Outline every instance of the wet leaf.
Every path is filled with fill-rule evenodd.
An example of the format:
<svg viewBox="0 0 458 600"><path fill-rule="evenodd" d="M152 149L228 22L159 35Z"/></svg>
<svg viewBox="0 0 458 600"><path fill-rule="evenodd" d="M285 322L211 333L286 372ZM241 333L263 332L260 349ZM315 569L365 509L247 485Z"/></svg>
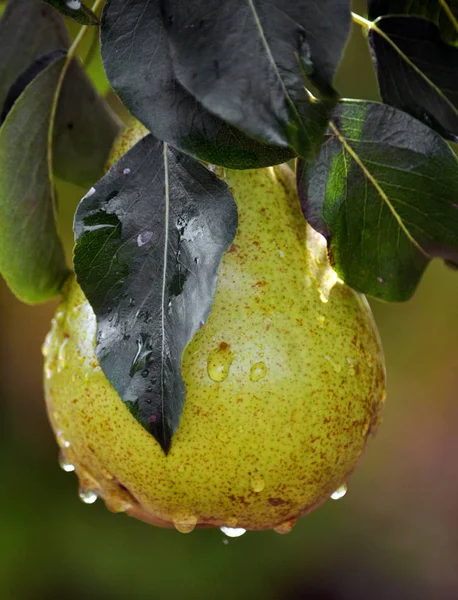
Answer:
<svg viewBox="0 0 458 600"><path fill-rule="evenodd" d="M339 105L332 123L329 137L323 147L318 161L309 167L301 162L298 169L298 187L303 211L310 224L327 238L330 259L338 275L354 289L388 301L403 301L411 297L429 261L435 257L441 257L452 263L458 263L458 165L456 157L442 138L432 130L403 112L383 104L360 101L345 101Z"/></svg>
<svg viewBox="0 0 458 600"><path fill-rule="evenodd" d="M403 110L427 124L449 140L458 141L458 49L444 42L437 27L433 22L417 17L393 17L387 16L377 20L376 25L369 30L369 40L375 62L381 97L384 102Z"/></svg>
<svg viewBox="0 0 458 600"><path fill-rule="evenodd" d="M13 106L0 130L0 246L0 271L11 289L19 299L31 303L43 302L59 294L61 284L68 273L60 240L56 229L55 214L47 153L47 140L51 106L54 90L65 60L65 56L59 55L31 83Z"/></svg>
<svg viewBox="0 0 458 600"><path fill-rule="evenodd" d="M316 155L337 97L332 87L332 80L349 33L351 18L349 0L234 0L226 3L219 0L162 0L163 16L171 46L174 70L179 82L209 110L226 121L264 142L293 148L296 153L307 158ZM311 99L304 86L312 87L313 92L321 98L320 103Z"/></svg>
<svg viewBox="0 0 458 600"><path fill-rule="evenodd" d="M253 168L276 164L287 161L294 155L288 148L269 145L256 141L238 129L226 123L206 109L177 81L172 65L167 38L162 19L158 1L133 0L127 4L122 0L107 0L102 17L101 34L103 63L110 83L132 114L138 119L158 138L169 143L184 152L208 162L233 168Z"/></svg>
<svg viewBox="0 0 458 600"><path fill-rule="evenodd" d="M79 0L45 0L63 15L72 19L82 25L90 26L100 24L95 14L89 9Z"/></svg>
<svg viewBox="0 0 458 600"><path fill-rule="evenodd" d="M208 316L213 302L219 262L235 234L237 223L236 207L228 187L197 161L171 148L149 135L138 143L120 159L81 202L75 217L75 232L77 240L74 261L77 278L97 317L98 327L96 354L105 374L138 421L157 439L164 451L168 452L172 437L178 426L185 397L185 389L181 374L181 356L186 345Z"/></svg>
<svg viewBox="0 0 458 600"><path fill-rule="evenodd" d="M87 188L102 175L107 157L115 137L119 131L120 124L102 98L98 96L80 64L74 59L65 78L57 111L54 141L54 158L53 165L56 174L62 178ZM2 57L0 64L0 108L0 112L9 110L26 84L33 79L33 71L43 56L48 56L55 50L68 48L70 43L62 18L52 7L38 0L10 0L0 23L0 53ZM10 94L8 106L4 106L8 94Z"/></svg>
<svg viewBox="0 0 458 600"><path fill-rule="evenodd" d="M450 44L458 45L458 0L368 0L368 5L369 19L374 20L382 16L395 15L402 15L422 17L431 21L436 24L440 31L444 41Z"/></svg>

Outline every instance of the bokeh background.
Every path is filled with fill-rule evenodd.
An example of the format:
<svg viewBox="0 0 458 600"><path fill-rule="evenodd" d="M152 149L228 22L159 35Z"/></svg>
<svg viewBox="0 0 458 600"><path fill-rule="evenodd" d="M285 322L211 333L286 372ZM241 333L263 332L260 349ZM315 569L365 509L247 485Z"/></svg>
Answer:
<svg viewBox="0 0 458 600"><path fill-rule="evenodd" d="M458 309L458 275L437 262L431 265L414 299L403 305L372 304L385 349L388 375L388 395L383 425L350 483L347 496L338 502L329 501L324 507L301 520L290 534L281 536L272 532L248 533L237 539L228 539L219 531L196 531L189 535L158 529L107 511L101 501L87 507L77 498L77 478L58 469L57 447L47 422L43 399L40 348L56 303L31 308L18 302L2 282L0 288L0 600L233 599L308 600L449 600L458 599ZM343 96L377 99L377 89L364 36L356 25L336 82ZM71 254L71 216L83 190L58 182L62 233ZM90 72L99 90L120 110L105 81L97 51L90 62ZM91 41L88 37L80 53L87 57ZM355 2L354 9L364 15L364 3Z"/></svg>

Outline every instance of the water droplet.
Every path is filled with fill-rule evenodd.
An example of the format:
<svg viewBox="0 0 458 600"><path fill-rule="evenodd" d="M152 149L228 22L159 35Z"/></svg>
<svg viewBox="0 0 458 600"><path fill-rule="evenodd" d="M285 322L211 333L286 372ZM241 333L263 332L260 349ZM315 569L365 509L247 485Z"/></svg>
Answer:
<svg viewBox="0 0 458 600"><path fill-rule="evenodd" d="M131 297L129 300L128 307L130 308L134 307L136 303L135 304L135 299Z"/></svg>
<svg viewBox="0 0 458 600"><path fill-rule="evenodd" d="M267 368L264 362L263 363L262 361L255 364L253 364L250 370L250 380L254 382L256 382L262 379L266 376L267 372Z"/></svg>
<svg viewBox="0 0 458 600"><path fill-rule="evenodd" d="M146 369L141 372L141 376L144 378L148 377L149 373L149 371L150 370Z"/></svg>
<svg viewBox="0 0 458 600"><path fill-rule="evenodd" d="M341 372L341 366L334 362L328 355L324 355L324 358L332 365L334 369L337 373Z"/></svg>
<svg viewBox="0 0 458 600"><path fill-rule="evenodd" d="M68 459L63 452L59 452L59 465L63 471L67 472L71 472L75 471L75 467Z"/></svg>
<svg viewBox="0 0 458 600"><path fill-rule="evenodd" d="M221 342L218 347L211 351L208 357L207 366L207 373L212 380L216 382L222 382L228 377L231 364L233 360L233 354L228 343Z"/></svg>
<svg viewBox="0 0 458 600"><path fill-rule="evenodd" d="M56 433L56 440L58 444L61 448L69 448L71 444L70 443L69 441L65 439L64 434L61 430L57 430Z"/></svg>
<svg viewBox="0 0 458 600"><path fill-rule="evenodd" d="M342 498L346 495L347 491L347 485L348 484L344 483L331 494L331 499L336 500L338 500Z"/></svg>
<svg viewBox="0 0 458 600"><path fill-rule="evenodd" d="M265 482L262 476L258 473L253 473L251 476L250 484L251 488L254 492L259 493L263 491L265 487Z"/></svg>
<svg viewBox="0 0 458 600"><path fill-rule="evenodd" d="M226 527L224 526L219 529L228 537L234 538L239 537L246 533L246 530L242 528L236 528Z"/></svg>
<svg viewBox="0 0 458 600"><path fill-rule="evenodd" d="M320 325L324 325L326 319L324 315L317 315L316 319L317 321Z"/></svg>
<svg viewBox="0 0 458 600"><path fill-rule="evenodd" d="M137 243L139 247L140 247L146 244L151 240L153 236L153 232L151 231L142 231L137 237Z"/></svg>
<svg viewBox="0 0 458 600"><path fill-rule="evenodd" d="M277 250L278 254L280 258L284 258L285 255L283 251L279 250Z"/></svg>
<svg viewBox="0 0 458 600"><path fill-rule="evenodd" d="M135 355L131 364L130 375L131 378L139 371L143 370L148 360L151 356L153 351L150 345L150 336L145 334L141 333L138 337L136 341L137 345L137 351Z"/></svg>
<svg viewBox="0 0 458 600"><path fill-rule="evenodd" d="M108 480L113 480L114 478L114 477L107 469L103 468L102 467L101 471L104 478Z"/></svg>
<svg viewBox="0 0 458 600"><path fill-rule="evenodd" d="M131 169L129 168L125 168L123 171L123 175L129 175L131 173Z"/></svg>
<svg viewBox="0 0 458 600"><path fill-rule="evenodd" d="M197 517L193 515L186 516L181 516L173 519L173 523L175 527L179 532L184 533L190 533L194 530L197 523Z"/></svg>
<svg viewBox="0 0 458 600"><path fill-rule="evenodd" d="M66 6L70 9L75 11L80 9L81 8L81 4L80 0L66 0ZM93 188L92 188L90 189L95 189Z"/></svg>
<svg viewBox="0 0 458 600"><path fill-rule="evenodd" d="M120 498L113 497L106 500L105 503L108 509L109 510L114 513L118 513L125 512L131 508L132 504Z"/></svg>
<svg viewBox="0 0 458 600"><path fill-rule="evenodd" d="M284 522L277 526L273 529L276 533L281 534L286 534L291 532L296 522L296 519L291 519L289 520Z"/></svg>
<svg viewBox="0 0 458 600"><path fill-rule="evenodd" d="M97 495L93 490L82 487L80 487L79 492L79 498L86 504L92 504L96 501L98 497Z"/></svg>
<svg viewBox="0 0 458 600"><path fill-rule="evenodd" d="M58 310L56 313L55 318L55 322L59 325L63 324L63 323L65 319L65 311L63 310Z"/></svg>

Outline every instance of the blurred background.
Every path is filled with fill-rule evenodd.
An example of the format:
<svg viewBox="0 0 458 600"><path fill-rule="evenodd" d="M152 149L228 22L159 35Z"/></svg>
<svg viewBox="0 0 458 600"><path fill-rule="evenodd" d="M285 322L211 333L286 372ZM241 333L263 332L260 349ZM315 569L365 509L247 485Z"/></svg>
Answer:
<svg viewBox="0 0 458 600"><path fill-rule="evenodd" d="M107 511L101 501L87 507L77 498L77 478L58 469L57 448L46 419L42 387L42 360L40 349L56 304L33 307L20 304L0 282L0 600L69 600L166 599L367 600L449 600L458 599L458 346L458 275L437 262L431 266L413 300L400 306L371 303L385 348L388 376L388 394L383 424L362 463L351 479L347 496L338 502L330 501L322 508L301 520L290 534L282 536L272 532L248 533L237 539L228 539L219 531L196 531L189 535L159 529ZM356 25L336 82L342 96L377 99L377 88L364 38ZM58 181L62 233L70 256L72 244L71 225L73 210L85 191ZM94 52L89 71L99 91L119 110L104 78L99 55ZM81 50L82 57L89 53L90 35ZM364 3L355 2L354 9L364 15Z"/></svg>

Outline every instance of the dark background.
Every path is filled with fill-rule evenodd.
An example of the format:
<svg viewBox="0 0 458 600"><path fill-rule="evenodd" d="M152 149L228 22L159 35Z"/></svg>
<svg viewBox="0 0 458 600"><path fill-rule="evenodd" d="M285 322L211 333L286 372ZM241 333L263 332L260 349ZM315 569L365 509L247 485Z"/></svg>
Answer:
<svg viewBox="0 0 458 600"><path fill-rule="evenodd" d="M32 308L18 303L2 282L0 292L0 600L233 599L390 600L458 600L458 346L458 275L439 263L432 264L413 300L403 305L372 304L386 352L388 376L388 395L383 424L362 464L351 479L347 496L338 502L329 501L323 508L301 520L290 535L281 536L272 532L248 533L237 539L226 539L220 531L196 531L189 535L158 529L107 511L101 501L87 507L77 498L77 481L73 474L66 474L57 467L57 447L46 419L42 389L40 348L56 303ZM364 39L357 25L336 82L343 96L377 99L376 85ZM62 232L71 253L71 219L76 203L85 191L59 182ZM89 68L100 91L108 90L97 55ZM355 10L363 14L363 2L355 2ZM82 49L83 57L89 48L90 38Z"/></svg>

